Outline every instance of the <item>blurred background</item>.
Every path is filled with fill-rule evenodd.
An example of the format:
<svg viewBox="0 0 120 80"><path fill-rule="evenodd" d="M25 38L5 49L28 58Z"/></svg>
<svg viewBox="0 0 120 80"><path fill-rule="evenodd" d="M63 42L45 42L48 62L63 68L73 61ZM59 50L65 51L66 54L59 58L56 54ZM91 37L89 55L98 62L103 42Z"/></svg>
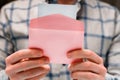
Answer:
<svg viewBox="0 0 120 80"><path fill-rule="evenodd" d="M116 6L120 11L120 0L102 0L100 1L106 2L114 6Z"/></svg>
<svg viewBox="0 0 120 80"><path fill-rule="evenodd" d="M100 0L106 2L114 6L116 6L120 11L120 0ZM14 0L0 0L0 10L2 6L12 1L16 1Z"/></svg>

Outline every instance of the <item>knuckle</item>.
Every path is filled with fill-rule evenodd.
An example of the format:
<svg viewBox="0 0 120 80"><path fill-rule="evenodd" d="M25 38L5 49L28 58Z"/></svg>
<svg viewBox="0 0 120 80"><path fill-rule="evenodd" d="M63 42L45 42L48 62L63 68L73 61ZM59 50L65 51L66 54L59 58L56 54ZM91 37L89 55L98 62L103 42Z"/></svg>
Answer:
<svg viewBox="0 0 120 80"><path fill-rule="evenodd" d="M50 71L50 66L46 69L49 71Z"/></svg>
<svg viewBox="0 0 120 80"><path fill-rule="evenodd" d="M24 50L21 50L16 52L17 56L19 56L21 58L23 54L22 55L23 51Z"/></svg>
<svg viewBox="0 0 120 80"><path fill-rule="evenodd" d="M11 67L7 67L5 70L5 72L8 76L12 77L16 77L16 71L13 71L15 70Z"/></svg>
<svg viewBox="0 0 120 80"><path fill-rule="evenodd" d="M71 77L74 79L78 79L82 77L80 73L78 72L73 72L72 74L71 72Z"/></svg>
<svg viewBox="0 0 120 80"><path fill-rule="evenodd" d="M73 71L79 70L79 65L71 64L68 66L68 70L71 72L75 72Z"/></svg>
<svg viewBox="0 0 120 80"><path fill-rule="evenodd" d="M69 71L72 71L72 65L69 65L68 68Z"/></svg>
<svg viewBox="0 0 120 80"><path fill-rule="evenodd" d="M100 61L103 65L104 60L103 62L103 58L100 57Z"/></svg>
<svg viewBox="0 0 120 80"><path fill-rule="evenodd" d="M105 73L107 73L107 69L105 67L104 69Z"/></svg>
<svg viewBox="0 0 120 80"><path fill-rule="evenodd" d="M74 79L76 78L75 74L76 75L75 73L71 73L70 76Z"/></svg>
<svg viewBox="0 0 120 80"><path fill-rule="evenodd" d="M45 67L46 71L50 71L50 66L48 64L46 68Z"/></svg>
<svg viewBox="0 0 120 80"><path fill-rule="evenodd" d="M93 52L91 50L87 50L86 56L92 56Z"/></svg>
<svg viewBox="0 0 120 80"><path fill-rule="evenodd" d="M50 66L48 65L45 66L41 68L43 68L43 72L44 70L46 74L50 71Z"/></svg>
<svg viewBox="0 0 120 80"><path fill-rule="evenodd" d="M104 75L107 73L107 69L104 67L103 66L101 71L103 74Z"/></svg>
<svg viewBox="0 0 120 80"><path fill-rule="evenodd" d="M10 60L8 56L5 60L6 64L10 63Z"/></svg>
<svg viewBox="0 0 120 80"><path fill-rule="evenodd" d="M6 68L5 71L8 75L10 72L8 68Z"/></svg>
<svg viewBox="0 0 120 80"><path fill-rule="evenodd" d="M11 68L6 68L5 71L8 75L10 75L12 71Z"/></svg>

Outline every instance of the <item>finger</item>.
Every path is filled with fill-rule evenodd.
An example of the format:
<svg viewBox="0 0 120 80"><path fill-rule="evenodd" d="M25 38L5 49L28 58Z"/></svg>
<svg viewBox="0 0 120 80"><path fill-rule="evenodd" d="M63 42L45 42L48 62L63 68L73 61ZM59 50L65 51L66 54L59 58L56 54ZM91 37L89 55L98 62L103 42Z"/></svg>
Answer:
<svg viewBox="0 0 120 80"><path fill-rule="evenodd" d="M14 65L10 66L6 69L7 73L13 72L11 73L16 73L27 70L34 68L39 67L41 66L49 63L49 59L47 58L42 57L41 59L33 60L26 61L18 63Z"/></svg>
<svg viewBox="0 0 120 80"><path fill-rule="evenodd" d="M40 59L44 59L47 60L45 59L49 60L50 59L46 56L41 56L43 57L33 58L29 58L29 60L35 60Z"/></svg>
<svg viewBox="0 0 120 80"><path fill-rule="evenodd" d="M41 75L28 79L25 80L39 80L44 77L46 76L46 74L41 74Z"/></svg>
<svg viewBox="0 0 120 80"><path fill-rule="evenodd" d="M100 78L102 78L102 77L96 74L89 72L83 72L78 71L71 73L71 77L74 79L83 80L105 80Z"/></svg>
<svg viewBox="0 0 120 80"><path fill-rule="evenodd" d="M80 58L76 58L78 59L74 59L71 63L71 64L75 64L73 65L84 62L84 60Z"/></svg>
<svg viewBox="0 0 120 80"><path fill-rule="evenodd" d="M13 64L23 59L29 58L33 58L42 57L43 56L43 52L41 50L33 49L23 49L25 50L21 50L14 53L6 58L6 64L9 65Z"/></svg>
<svg viewBox="0 0 120 80"><path fill-rule="evenodd" d="M70 52L67 54L68 58L74 59L79 58L87 58L91 60L96 63L101 64L103 64L103 59L100 57L95 53L89 50L76 50L71 52Z"/></svg>
<svg viewBox="0 0 120 80"><path fill-rule="evenodd" d="M47 74L48 73L50 69L48 67L48 69L41 67L33 69L26 71L22 72L17 74L19 79L21 76L23 80L32 78L43 74Z"/></svg>
<svg viewBox="0 0 120 80"><path fill-rule="evenodd" d="M105 75L106 74L106 70L104 66L97 64L96 64L92 62L89 61L80 63L75 64L71 64L69 67L69 71L71 72L78 71L86 71L95 73L101 75Z"/></svg>

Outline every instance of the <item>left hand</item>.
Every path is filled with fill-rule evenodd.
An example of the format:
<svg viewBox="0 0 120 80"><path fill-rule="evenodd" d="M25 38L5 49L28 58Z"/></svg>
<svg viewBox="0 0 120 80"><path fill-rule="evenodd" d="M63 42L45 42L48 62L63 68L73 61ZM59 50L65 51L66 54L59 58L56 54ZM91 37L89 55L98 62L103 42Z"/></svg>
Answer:
<svg viewBox="0 0 120 80"><path fill-rule="evenodd" d="M71 51L67 54L68 58L75 60L69 65L69 70L71 73L71 77L75 80L105 80L105 76L107 71L103 64L103 59L97 55L97 54L92 51L88 50L73 50L75 51ZM84 58L88 59L86 60L88 61L83 61Z"/></svg>

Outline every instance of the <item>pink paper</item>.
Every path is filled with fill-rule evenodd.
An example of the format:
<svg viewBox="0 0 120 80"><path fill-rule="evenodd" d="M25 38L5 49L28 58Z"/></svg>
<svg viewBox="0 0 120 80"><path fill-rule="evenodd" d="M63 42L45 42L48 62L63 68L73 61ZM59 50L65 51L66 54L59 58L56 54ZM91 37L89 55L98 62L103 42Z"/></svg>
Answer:
<svg viewBox="0 0 120 80"><path fill-rule="evenodd" d="M50 62L52 63L69 64L71 61L72 60L68 59L66 55L68 51L75 49L82 48L83 44L84 36L84 27L83 22L81 22L71 18L58 14L52 14L54 15L50 15L42 17L41 17L31 20L30 24L29 33L29 48L39 48L43 50L45 55L49 57L50 58Z"/></svg>

